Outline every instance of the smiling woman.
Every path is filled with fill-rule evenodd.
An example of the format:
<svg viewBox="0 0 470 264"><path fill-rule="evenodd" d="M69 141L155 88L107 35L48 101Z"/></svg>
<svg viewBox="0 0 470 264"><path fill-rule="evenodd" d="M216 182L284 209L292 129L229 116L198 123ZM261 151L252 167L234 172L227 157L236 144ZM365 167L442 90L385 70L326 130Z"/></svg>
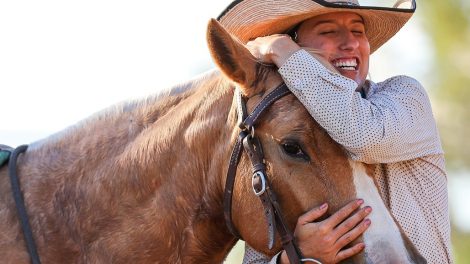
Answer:
<svg viewBox="0 0 470 264"><path fill-rule="evenodd" d="M337 13L332 13L318 16L308 20L301 24L297 31L297 43L303 47L311 47L316 50L320 50L331 64L334 66L339 73L355 81L361 86L366 79L369 69L369 62L370 46L365 33L365 27L363 19L359 15L352 13L341 14L341 20L336 20ZM345 40L345 45L350 45L355 47L343 47L346 48L354 48L359 50L352 56L345 56L337 53L334 43L340 42L343 37L342 32L346 30L353 33L347 36L354 41L349 41Z"/></svg>
<svg viewBox="0 0 470 264"><path fill-rule="evenodd" d="M379 82L374 82L366 79L369 66L369 56L395 35L411 17L415 10L415 2L411 0L398 1L389 7L377 6L365 6L363 2L355 0L316 0L278 1L268 4L260 0L247 0L240 2L236 1L218 18L228 31L245 41L252 54L263 63L276 65L285 83L308 110L311 115L328 133L333 139L344 147L352 159L372 165L377 186L380 190L380 195L395 218L413 243L428 262L452 263L450 248L450 226L447 193L447 176L444 165L444 153L440 142L440 138L427 93L418 81L405 75L395 76ZM302 255L326 263L338 263L365 250L367 263L395 262L400 263L416 263L406 258L390 255L384 259L378 258L377 252L383 252L380 248L362 247L346 244L362 234L365 239L377 237L372 230L386 221L375 219L370 212L378 208L372 201L370 193L357 190L358 197L363 197L370 206L367 214L361 214L361 210L354 213L340 214L342 209L332 215L325 215L325 208L314 208L298 218L295 235ZM248 243L244 263L292 263L288 249L281 251L272 259L264 252L255 252ZM406 1L408 8L401 8ZM315 55L306 51L314 50ZM375 1L379 5L384 1Z"/></svg>

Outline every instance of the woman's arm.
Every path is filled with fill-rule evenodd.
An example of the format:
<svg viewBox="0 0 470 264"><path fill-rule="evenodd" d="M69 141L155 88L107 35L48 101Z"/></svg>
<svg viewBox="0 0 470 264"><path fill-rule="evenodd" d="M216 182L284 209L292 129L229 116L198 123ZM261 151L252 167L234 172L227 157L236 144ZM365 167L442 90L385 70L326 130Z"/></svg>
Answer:
<svg viewBox="0 0 470 264"><path fill-rule="evenodd" d="M356 91L357 85L354 81L333 72L329 71L306 51L300 50L288 58L279 70L289 88L299 99L318 123L325 128L332 138L346 148L354 159L369 163L386 163L402 161L433 154L442 154L437 128L432 113L430 102L424 89L416 80L405 76L398 76L387 80L372 87L373 91L366 98L362 98L360 93Z"/></svg>
<svg viewBox="0 0 470 264"><path fill-rule="evenodd" d="M279 72L289 88L298 98L307 109L315 120L329 133L332 138L346 148L353 159L368 163L387 163L408 160L428 155L442 154L441 146L436 125L433 117L430 103L426 93L420 83L410 77L398 76L381 83L372 86L366 98L362 98L356 82L337 73L327 61L323 60L321 56L311 54L302 49L286 35L279 34L273 36L261 37L247 43L247 47L255 57L264 63L275 63L279 68Z"/></svg>

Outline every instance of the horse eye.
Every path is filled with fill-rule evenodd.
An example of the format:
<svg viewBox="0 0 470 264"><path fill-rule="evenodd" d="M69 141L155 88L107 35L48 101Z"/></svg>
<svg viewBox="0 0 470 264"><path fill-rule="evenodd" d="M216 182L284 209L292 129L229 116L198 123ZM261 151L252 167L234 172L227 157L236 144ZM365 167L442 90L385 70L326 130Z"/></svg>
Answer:
<svg viewBox="0 0 470 264"><path fill-rule="evenodd" d="M287 143L282 143L282 147L285 153L290 156L296 158L300 158L305 160L309 160L308 154L307 156L299 145L299 144L292 142L285 142Z"/></svg>

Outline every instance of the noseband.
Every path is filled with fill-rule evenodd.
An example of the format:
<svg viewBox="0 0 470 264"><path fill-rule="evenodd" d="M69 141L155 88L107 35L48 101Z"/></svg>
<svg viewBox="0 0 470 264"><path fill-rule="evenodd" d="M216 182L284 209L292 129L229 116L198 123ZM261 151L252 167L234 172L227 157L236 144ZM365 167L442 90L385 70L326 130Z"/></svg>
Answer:
<svg viewBox="0 0 470 264"><path fill-rule="evenodd" d="M238 88L235 93L237 99L237 108L240 132L232 152L228 169L225 188L224 199L224 215L227 226L229 230L236 238L241 239L241 237L233 224L231 211L233 190L238 164L240 160L242 152L242 145L251 162L252 166L252 185L254 194L260 198L263 206L268 225L268 248L272 249L274 245L276 231L279 233L282 245L288 256L290 263L300 263L304 261L316 261L312 259L303 259L300 251L295 242L293 234L287 225L276 196L267 178L266 167L264 160L264 154L259 140L254 134L254 126L259 118L272 103L290 93L286 85L283 83L277 87L260 101L253 111L247 117L246 110L246 104Z"/></svg>

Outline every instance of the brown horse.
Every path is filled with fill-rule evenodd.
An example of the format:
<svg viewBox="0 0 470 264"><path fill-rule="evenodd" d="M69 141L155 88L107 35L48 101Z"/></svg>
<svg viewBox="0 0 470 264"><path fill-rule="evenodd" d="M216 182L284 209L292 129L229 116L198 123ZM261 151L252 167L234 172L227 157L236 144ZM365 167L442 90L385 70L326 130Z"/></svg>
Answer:
<svg viewBox="0 0 470 264"><path fill-rule="evenodd" d="M178 87L168 94L115 106L47 139L32 144L26 153L21 155L18 162L21 185L39 254L42 263L221 263L237 240L227 230L223 214L223 196L226 172L231 150L238 132L236 106L233 96L235 81L248 99L247 105L250 110L269 91L283 81L274 68L258 64L246 49L223 30L217 22L211 21L208 28L208 42L213 57L223 74L215 71ZM420 262L420 257L397 226L381 201L367 166L350 161L347 155L310 116L292 94L277 101L261 119L255 131L264 149L270 181L278 197L290 228L294 228L298 216L325 201L329 202L330 214L358 196L374 207L371 229L361 238L366 242L367 253L354 257L354 263L364 263L366 258L373 263L389 263ZM267 229L261 204L251 190L251 170L247 158L242 156L235 185L232 208L234 225L246 242L259 251L272 255L280 249L280 242L276 243L272 251L267 249ZM0 172L0 254L2 263L29 263L29 258L18 219L5 167Z"/></svg>

